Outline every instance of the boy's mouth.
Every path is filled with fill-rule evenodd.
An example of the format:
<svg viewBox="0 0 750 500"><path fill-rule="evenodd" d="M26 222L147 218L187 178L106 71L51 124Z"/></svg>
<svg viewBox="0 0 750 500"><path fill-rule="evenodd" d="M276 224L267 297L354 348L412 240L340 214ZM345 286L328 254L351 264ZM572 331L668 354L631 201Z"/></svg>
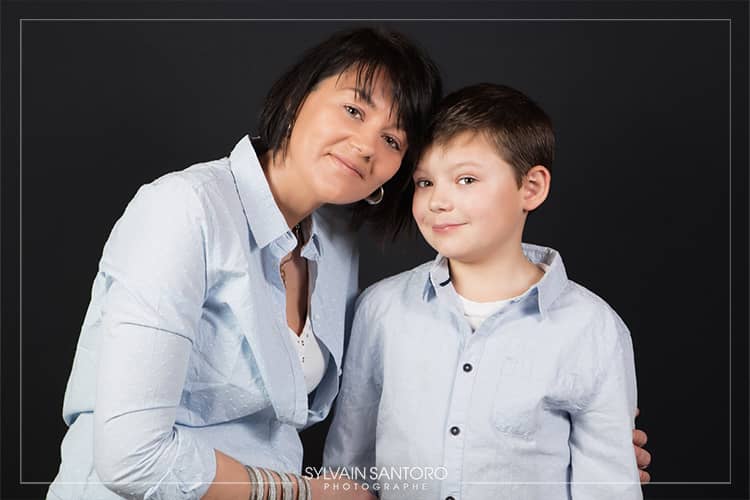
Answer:
<svg viewBox="0 0 750 500"><path fill-rule="evenodd" d="M467 223L451 223L449 224L441 224L433 225L432 228L433 231L439 233L444 233L449 232L462 226Z"/></svg>

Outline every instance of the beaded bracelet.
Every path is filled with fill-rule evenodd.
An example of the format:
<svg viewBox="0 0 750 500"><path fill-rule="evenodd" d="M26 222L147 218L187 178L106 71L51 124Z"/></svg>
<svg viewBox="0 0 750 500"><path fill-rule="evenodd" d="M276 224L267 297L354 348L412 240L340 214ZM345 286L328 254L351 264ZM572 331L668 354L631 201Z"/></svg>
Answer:
<svg viewBox="0 0 750 500"><path fill-rule="evenodd" d="M277 498L277 485L273 473L269 470L262 468L245 465L250 481L254 486L251 490L249 500L312 500L312 495L311 488L308 477L295 474L278 472L280 482L281 498ZM293 487L295 483L297 486L297 494L295 497ZM268 488L266 497L266 484Z"/></svg>
<svg viewBox="0 0 750 500"><path fill-rule="evenodd" d="M268 500L277 500L276 489L276 482L274 477L271 471L266 469L260 468L259 470L266 474L268 482L269 491L268 492Z"/></svg>
<svg viewBox="0 0 750 500"><path fill-rule="evenodd" d="M312 495L311 486L309 480L309 478L305 476L299 476L302 482L303 485L304 483L305 495L304 500L312 500ZM298 498L302 499L301 494Z"/></svg>
<svg viewBox="0 0 750 500"><path fill-rule="evenodd" d="M300 485L302 482L301 476L297 474L291 473L289 473L290 480L293 482L293 488L295 484L297 487L297 492L295 497L292 498L295 500L299 500L301 497L301 490Z"/></svg>
<svg viewBox="0 0 750 500"><path fill-rule="evenodd" d="M282 494L282 500L295 500L293 497L293 487L294 481L292 478L294 474L288 473L280 473L281 480Z"/></svg>
<svg viewBox="0 0 750 500"><path fill-rule="evenodd" d="M260 477L258 472L256 468L246 465L245 467L248 472L250 482L252 486L250 495L249 500L265 500L265 492L264 481Z"/></svg>
<svg viewBox="0 0 750 500"><path fill-rule="evenodd" d="M303 476L298 476L296 473L294 476L294 480L297 481L297 500L305 500L307 497L307 483Z"/></svg>

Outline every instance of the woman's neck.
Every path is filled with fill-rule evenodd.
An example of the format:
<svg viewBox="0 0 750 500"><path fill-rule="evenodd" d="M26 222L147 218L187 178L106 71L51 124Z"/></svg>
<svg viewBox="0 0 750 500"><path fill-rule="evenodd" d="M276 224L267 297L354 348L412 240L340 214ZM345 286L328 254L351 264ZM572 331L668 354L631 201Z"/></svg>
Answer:
<svg viewBox="0 0 750 500"><path fill-rule="evenodd" d="M266 179L274 199L288 225L291 229L323 204L314 201L304 181L299 178L297 169L291 167L284 160L282 154L274 155L270 152L266 152L260 159Z"/></svg>

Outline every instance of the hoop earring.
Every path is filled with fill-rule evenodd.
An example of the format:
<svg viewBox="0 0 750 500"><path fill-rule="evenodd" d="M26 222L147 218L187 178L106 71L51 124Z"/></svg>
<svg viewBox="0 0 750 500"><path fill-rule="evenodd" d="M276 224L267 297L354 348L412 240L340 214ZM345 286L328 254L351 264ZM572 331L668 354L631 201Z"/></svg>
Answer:
<svg viewBox="0 0 750 500"><path fill-rule="evenodd" d="M364 199L369 205L376 205L380 203L383 199L384 195L384 190L383 186L380 186L377 192L377 195L373 196L372 194Z"/></svg>

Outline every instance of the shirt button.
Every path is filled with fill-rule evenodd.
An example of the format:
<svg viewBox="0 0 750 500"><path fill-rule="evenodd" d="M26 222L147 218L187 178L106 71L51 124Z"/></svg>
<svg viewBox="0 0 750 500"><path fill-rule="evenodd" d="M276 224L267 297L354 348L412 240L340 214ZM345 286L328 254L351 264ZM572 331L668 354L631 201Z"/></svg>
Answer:
<svg viewBox="0 0 750 500"><path fill-rule="evenodd" d="M458 435L460 432L460 431L459 427L455 426L454 426L450 428L450 433L454 436Z"/></svg>
<svg viewBox="0 0 750 500"><path fill-rule="evenodd" d="M464 372L468 372L472 371L473 367L470 363L465 363L463 366L463 370Z"/></svg>

